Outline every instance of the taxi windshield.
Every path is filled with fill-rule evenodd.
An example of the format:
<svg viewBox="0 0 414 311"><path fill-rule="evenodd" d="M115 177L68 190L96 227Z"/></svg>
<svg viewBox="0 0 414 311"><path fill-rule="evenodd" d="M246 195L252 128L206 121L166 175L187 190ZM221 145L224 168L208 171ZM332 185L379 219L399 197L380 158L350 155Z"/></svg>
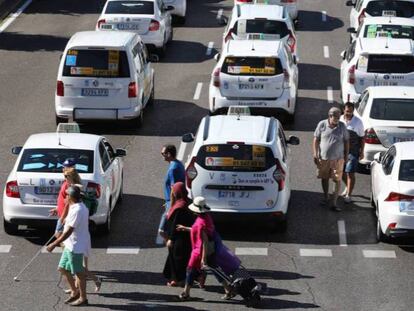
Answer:
<svg viewBox="0 0 414 311"><path fill-rule="evenodd" d="M151 15L154 14L154 2L150 1L109 1L104 14L147 14Z"/></svg>
<svg viewBox="0 0 414 311"><path fill-rule="evenodd" d="M365 38L375 38L381 36L392 38L401 39L409 39L414 40L414 27L412 26L399 25L385 24L384 25L378 24L373 24L365 26L364 35Z"/></svg>
<svg viewBox="0 0 414 311"><path fill-rule="evenodd" d="M28 172L51 173L62 173L63 163L66 159L73 159L75 163L75 169L80 173L93 173L94 153L92 150L62 149L25 149L23 153L17 169L18 172Z"/></svg>

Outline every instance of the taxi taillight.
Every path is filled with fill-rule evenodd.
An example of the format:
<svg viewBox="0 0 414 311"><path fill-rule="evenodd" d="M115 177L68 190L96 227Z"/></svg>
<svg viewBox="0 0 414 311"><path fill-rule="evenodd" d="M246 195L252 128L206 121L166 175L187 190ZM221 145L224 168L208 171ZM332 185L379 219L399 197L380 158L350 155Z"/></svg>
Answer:
<svg viewBox="0 0 414 311"><path fill-rule="evenodd" d="M285 185L286 173L281 165L280 161L276 158L275 160L276 168L274 172L273 173L273 177L276 182L277 182L278 186L278 191L282 191L284 189Z"/></svg>
<svg viewBox="0 0 414 311"><path fill-rule="evenodd" d="M9 197L16 198L20 198L20 196L19 189L17 181L9 181L6 185L6 196Z"/></svg>
<svg viewBox="0 0 414 311"><path fill-rule="evenodd" d="M193 157L190 162L186 170L186 180L187 186L190 190L192 186L192 181L197 177L197 173L198 174L196 169L195 166L196 157Z"/></svg>
<svg viewBox="0 0 414 311"><path fill-rule="evenodd" d="M56 95L58 96L62 96L63 98L64 94L64 85L63 81L58 80L57 82L56 89Z"/></svg>
<svg viewBox="0 0 414 311"><path fill-rule="evenodd" d="M97 29L100 29L102 25L106 23L106 20L104 19L100 19L99 21L98 19L97 25Z"/></svg>
<svg viewBox="0 0 414 311"><path fill-rule="evenodd" d="M137 97L138 91L138 86L136 82L131 82L130 84L129 82L128 91L128 96L129 98L133 98Z"/></svg>
<svg viewBox="0 0 414 311"><path fill-rule="evenodd" d="M150 23L149 27L149 31L158 31L160 27L160 23L156 20L151 20Z"/></svg>

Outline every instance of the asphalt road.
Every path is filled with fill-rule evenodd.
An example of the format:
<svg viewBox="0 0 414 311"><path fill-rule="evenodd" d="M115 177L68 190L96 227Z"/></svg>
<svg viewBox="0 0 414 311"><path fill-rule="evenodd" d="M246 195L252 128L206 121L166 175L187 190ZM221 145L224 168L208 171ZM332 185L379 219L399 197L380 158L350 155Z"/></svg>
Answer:
<svg viewBox="0 0 414 311"><path fill-rule="evenodd" d="M263 229L260 223L220 225L219 230L227 246L236 252L256 279L267 285L260 308L268 310L294 310L311 309L334 310L412 310L413 242L400 240L390 244L377 243L375 237L376 220L369 203L370 189L369 175L358 175L354 203L345 206L342 212L333 212L320 206L321 190L312 162L311 145L313 131L318 121L326 117L328 109L339 102L339 53L346 47L349 10L341 0L302 0L300 4L298 39L300 52L300 89L295 122L286 131L301 138L301 144L291 148L293 197L288 217L289 224L286 234L272 234ZM215 19L219 10L228 16L233 1L192 0L188 3L187 24L174 30L174 40L168 48L167 57L154 65L156 72L156 103L145 114L144 127L137 131L123 130L118 126L83 126L81 131L104 134L115 146L127 148L124 191L126 200L114 213L112 232L108 237L94 237L90 268L104 278L101 293L93 294L93 284L88 284L90 310L240 310L245 308L240 298L225 302L220 300L222 290L211 276L207 281L207 291L192 290L193 301L176 302L180 289L166 287L161 273L167 250L156 243L156 231L161 213L162 195L161 181L167 165L160 156L161 145L168 143L179 145L181 134L195 131L201 118L208 113L208 81L214 62L213 56L220 48L222 29ZM60 54L70 36L77 31L93 29L103 2L98 0L38 1L32 3L19 18L0 35L0 130L0 180L2 189L16 158L9 152L12 146L23 144L30 134L55 130L54 111L54 91ZM8 236L0 229L0 310L69 310L62 302L65 298L56 268L60 254L41 254L22 275L20 282L13 282L13 278L52 233L28 229L15 236ZM198 83L202 83L200 96L194 96ZM208 42L214 42L213 50L207 55Z"/></svg>

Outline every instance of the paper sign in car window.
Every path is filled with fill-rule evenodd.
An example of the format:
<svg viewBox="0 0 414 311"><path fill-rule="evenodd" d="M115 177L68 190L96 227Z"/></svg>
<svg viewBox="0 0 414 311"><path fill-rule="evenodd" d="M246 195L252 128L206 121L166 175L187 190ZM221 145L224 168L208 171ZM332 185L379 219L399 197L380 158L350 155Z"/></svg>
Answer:
<svg viewBox="0 0 414 311"><path fill-rule="evenodd" d="M365 56L361 55L358 60L358 69L362 70L366 70L368 65L368 58Z"/></svg>
<svg viewBox="0 0 414 311"><path fill-rule="evenodd" d="M367 38L376 38L377 29L377 25L369 25L368 27L367 34Z"/></svg>
<svg viewBox="0 0 414 311"><path fill-rule="evenodd" d="M206 146L206 152L211 153L215 153L219 151L219 146L217 145L209 145L211 146Z"/></svg>
<svg viewBox="0 0 414 311"><path fill-rule="evenodd" d="M68 50L67 55L78 55L78 51L76 50Z"/></svg>
<svg viewBox="0 0 414 311"><path fill-rule="evenodd" d="M265 166L263 161L251 160L234 160L233 162L233 166L242 167L250 167L252 168L263 167Z"/></svg>
<svg viewBox="0 0 414 311"><path fill-rule="evenodd" d="M229 157L206 157L205 161L205 165L208 166L233 166L233 158Z"/></svg>
<svg viewBox="0 0 414 311"><path fill-rule="evenodd" d="M66 59L65 65L68 66L76 66L76 64L77 56L75 55L68 55L67 54Z"/></svg>
<svg viewBox="0 0 414 311"><path fill-rule="evenodd" d="M246 27L247 21L244 19L240 19L242 20L238 20L237 29L237 34L245 34L246 32Z"/></svg>
<svg viewBox="0 0 414 311"><path fill-rule="evenodd" d="M241 66L228 66L227 68L227 72L230 73L239 74L241 71Z"/></svg>
<svg viewBox="0 0 414 311"><path fill-rule="evenodd" d="M252 159L256 161L263 161L265 157L265 147L261 146L257 146L255 144L252 148Z"/></svg>
<svg viewBox="0 0 414 311"><path fill-rule="evenodd" d="M71 75L92 75L94 71L92 67L71 67L70 70Z"/></svg>
<svg viewBox="0 0 414 311"><path fill-rule="evenodd" d="M119 51L110 50L108 56L108 65L109 75L117 75L118 73L119 55Z"/></svg>
<svg viewBox="0 0 414 311"><path fill-rule="evenodd" d="M387 17L393 17L397 16L396 11L394 10L383 10L382 12L382 16Z"/></svg>

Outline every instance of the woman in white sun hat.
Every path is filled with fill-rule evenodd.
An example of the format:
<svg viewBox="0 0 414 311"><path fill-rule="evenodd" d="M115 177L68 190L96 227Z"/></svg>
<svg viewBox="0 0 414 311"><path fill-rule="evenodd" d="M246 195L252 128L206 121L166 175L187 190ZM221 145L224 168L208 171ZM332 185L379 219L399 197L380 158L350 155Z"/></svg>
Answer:
<svg viewBox="0 0 414 311"><path fill-rule="evenodd" d="M182 225L177 225L177 230L190 232L192 248L191 256L187 266L187 269L185 285L183 292L179 296L179 300L186 300L190 299L190 290L194 280L196 278L202 274L202 268L207 265L208 253L207 249L209 239L213 240L215 232L214 224L212 218L209 213L210 209L207 205L204 197L196 197L188 208L197 215L197 217L192 227L186 227ZM222 284L225 290L225 295L221 298L226 299L230 299L234 296L228 283L223 279L216 275L216 277Z"/></svg>

